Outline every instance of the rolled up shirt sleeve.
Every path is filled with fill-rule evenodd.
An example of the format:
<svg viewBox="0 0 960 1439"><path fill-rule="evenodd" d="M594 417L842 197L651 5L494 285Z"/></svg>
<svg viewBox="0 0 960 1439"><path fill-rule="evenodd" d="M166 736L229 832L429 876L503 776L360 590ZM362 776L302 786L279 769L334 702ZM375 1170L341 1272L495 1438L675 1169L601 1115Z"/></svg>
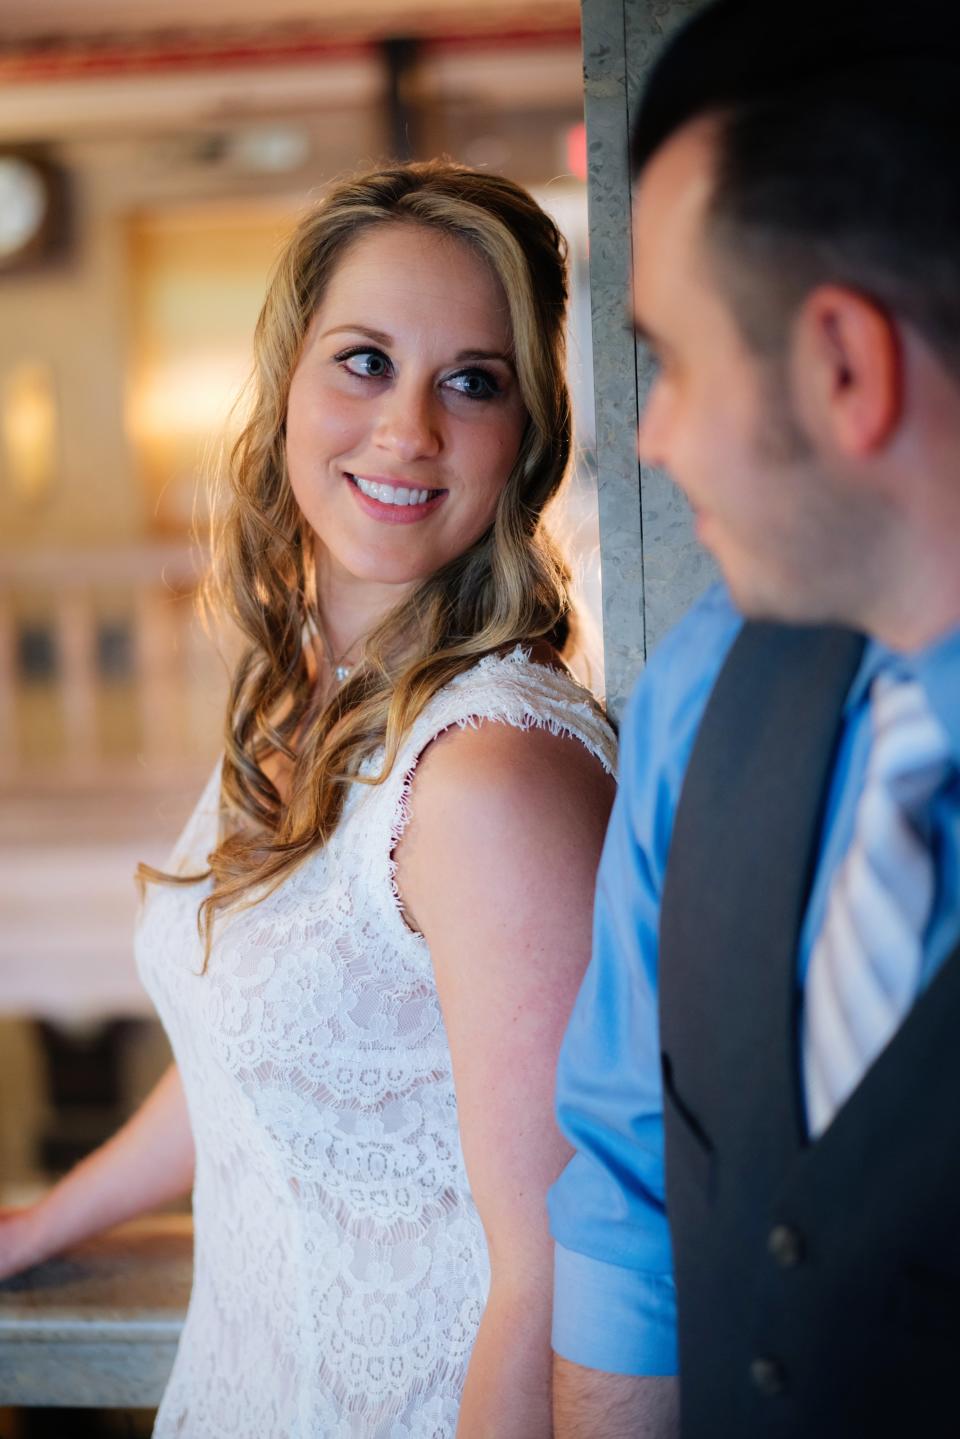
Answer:
<svg viewBox="0 0 960 1439"><path fill-rule="evenodd" d="M657 940L660 900L673 819L687 762L707 698L740 623L724 591L716 588L704 598L652 659L629 704L621 732L620 781L598 875L592 957L564 1039L558 1069L557 1115L560 1126L576 1152L549 1194L551 1228L556 1244L553 1347L561 1357L590 1368L629 1375L668 1375L676 1372L676 1309L670 1236L665 1203L663 1124L657 1005Z"/></svg>

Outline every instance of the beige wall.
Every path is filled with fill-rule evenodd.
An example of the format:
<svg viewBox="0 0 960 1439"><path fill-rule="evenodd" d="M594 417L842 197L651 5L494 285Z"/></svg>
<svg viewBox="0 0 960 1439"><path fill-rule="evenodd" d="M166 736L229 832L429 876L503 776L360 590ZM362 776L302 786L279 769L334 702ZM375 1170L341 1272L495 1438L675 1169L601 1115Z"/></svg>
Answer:
<svg viewBox="0 0 960 1439"><path fill-rule="evenodd" d="M207 518L211 480L222 442L236 431L232 410L251 369L253 333L274 259L297 217L297 206L292 199L278 204L229 201L147 213L130 221L129 233L131 314L128 425L137 458L137 480L147 503L152 529L175 534Z"/></svg>
<svg viewBox="0 0 960 1439"><path fill-rule="evenodd" d="M3 548L124 542L140 535L144 523L141 493L132 481L132 460L123 425L124 372L126 356L126 265L122 218L102 193L103 175L82 152L69 157L74 174L72 241L69 259L24 273L0 277L0 385L13 366L26 361L48 364L52 369L59 414L58 473L46 498L25 504L14 495L5 458L0 452L0 544Z"/></svg>

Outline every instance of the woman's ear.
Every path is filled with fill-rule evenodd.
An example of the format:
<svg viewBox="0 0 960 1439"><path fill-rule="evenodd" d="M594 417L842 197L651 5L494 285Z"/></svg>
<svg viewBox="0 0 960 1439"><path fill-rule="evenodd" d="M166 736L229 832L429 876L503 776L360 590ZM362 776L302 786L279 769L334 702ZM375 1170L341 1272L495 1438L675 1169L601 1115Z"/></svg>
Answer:
<svg viewBox="0 0 960 1439"><path fill-rule="evenodd" d="M792 327L790 365L796 407L811 435L828 450L852 460L868 457L887 447L899 426L903 403L903 373L900 336L895 321L879 304L857 291L836 285L823 285L810 292L797 313Z"/></svg>

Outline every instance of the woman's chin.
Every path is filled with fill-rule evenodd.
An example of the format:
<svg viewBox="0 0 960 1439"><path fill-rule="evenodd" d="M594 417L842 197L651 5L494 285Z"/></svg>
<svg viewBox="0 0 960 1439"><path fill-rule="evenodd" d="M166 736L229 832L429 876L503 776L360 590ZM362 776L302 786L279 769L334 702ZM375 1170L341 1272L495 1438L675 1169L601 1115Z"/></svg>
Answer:
<svg viewBox="0 0 960 1439"><path fill-rule="evenodd" d="M318 563L328 564L332 573L355 583L376 586L394 586L400 588L408 588L422 582L442 566L443 560L430 556L390 553L390 546L374 550L364 547L335 549L322 543L318 547Z"/></svg>

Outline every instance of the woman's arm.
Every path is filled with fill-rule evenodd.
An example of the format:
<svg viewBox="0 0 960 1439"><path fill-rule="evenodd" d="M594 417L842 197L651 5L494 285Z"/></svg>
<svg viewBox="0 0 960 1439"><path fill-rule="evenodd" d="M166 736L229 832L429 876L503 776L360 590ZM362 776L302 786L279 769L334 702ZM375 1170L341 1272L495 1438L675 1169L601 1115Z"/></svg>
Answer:
<svg viewBox="0 0 960 1439"><path fill-rule="evenodd" d="M555 1070L560 1041L589 955L594 882L614 785L579 740L490 722L445 734L426 752L416 773L411 821L398 847L398 884L410 919L429 941L451 1051L461 1134L470 1183L486 1233L491 1261L491 1291L469 1366L457 1439L546 1439L550 1434L552 1247L547 1225L546 1192L571 1154L554 1123Z"/></svg>
<svg viewBox="0 0 960 1439"><path fill-rule="evenodd" d="M195 1159L192 1134L179 1072L172 1064L147 1099L117 1134L81 1162L45 1196L31 1207L0 1212L0 1280L104 1230L184 1195L192 1185Z"/></svg>

